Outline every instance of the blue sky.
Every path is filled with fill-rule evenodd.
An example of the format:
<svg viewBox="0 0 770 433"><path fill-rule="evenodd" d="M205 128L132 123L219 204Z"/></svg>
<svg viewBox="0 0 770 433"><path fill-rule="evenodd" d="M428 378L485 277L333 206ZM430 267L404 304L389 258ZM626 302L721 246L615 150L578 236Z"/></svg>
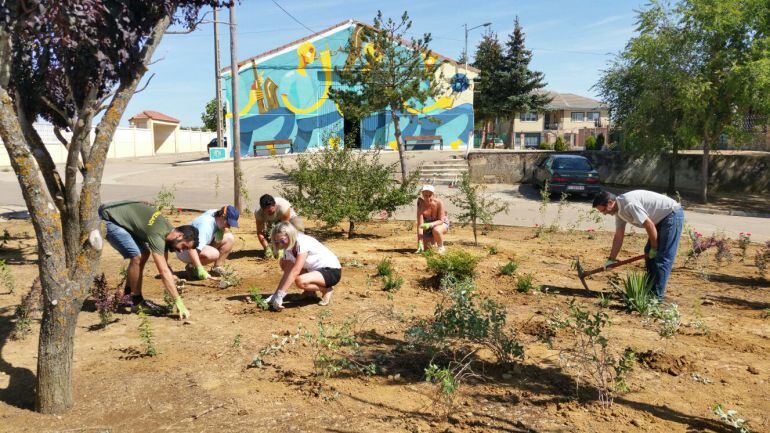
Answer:
<svg viewBox="0 0 770 433"><path fill-rule="evenodd" d="M534 52L531 68L544 72L548 89L594 97L596 93L591 89L612 56L623 48L635 30L635 10L642 8L647 1L625 0L562 1L486 0L472 2L455 0L392 0L385 2L342 0L275 0L308 28L318 31L350 18L369 23L380 8L386 16L397 18L407 9L413 22L412 33L419 35L426 32L433 34L432 50L449 57L457 58L463 50L463 23L471 27L488 22L503 42L512 29L514 18L518 15L526 35L526 46ZM147 88L132 99L121 123L125 125L128 118L143 110L156 110L180 119L184 126L201 126L200 117L206 102L215 96L213 25L207 24L191 34L165 36L155 55L158 61L149 68L155 75ZM311 33L292 19L270 0L243 0L236 10L238 58L242 60L305 36ZM229 30L220 24L222 66L229 66ZM469 34L469 51L472 55L484 29L480 27ZM219 21L228 21L228 11L220 11Z"/></svg>

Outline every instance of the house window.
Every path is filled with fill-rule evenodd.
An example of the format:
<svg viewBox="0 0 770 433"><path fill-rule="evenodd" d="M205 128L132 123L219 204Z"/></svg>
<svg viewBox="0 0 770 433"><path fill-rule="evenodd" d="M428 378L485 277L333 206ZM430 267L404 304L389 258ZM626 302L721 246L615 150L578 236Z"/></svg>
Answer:
<svg viewBox="0 0 770 433"><path fill-rule="evenodd" d="M598 112L588 112L587 115L587 119L585 120L592 121L596 121L600 120L600 113Z"/></svg>
<svg viewBox="0 0 770 433"><path fill-rule="evenodd" d="M571 121L574 122L583 122L585 119L585 113L583 112L572 112L571 115Z"/></svg>
<svg viewBox="0 0 770 433"><path fill-rule="evenodd" d="M537 121L538 117L537 113L520 113L520 121L533 122Z"/></svg>
<svg viewBox="0 0 770 433"><path fill-rule="evenodd" d="M527 148L538 148L539 146L541 137L539 133L526 133L524 139L524 147Z"/></svg>

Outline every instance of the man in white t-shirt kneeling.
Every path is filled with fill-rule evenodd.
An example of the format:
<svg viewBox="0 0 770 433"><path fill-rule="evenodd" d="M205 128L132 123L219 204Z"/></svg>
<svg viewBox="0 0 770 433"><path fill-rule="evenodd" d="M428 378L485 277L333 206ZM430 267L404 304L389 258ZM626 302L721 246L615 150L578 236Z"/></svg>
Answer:
<svg viewBox="0 0 770 433"><path fill-rule="evenodd" d="M646 256L646 264L648 275L651 280L653 292L659 300L663 300L667 283L676 257L683 226L684 216L682 206L674 200L664 195L645 190L634 190L617 196L607 191L598 192L593 201L593 207L603 214L608 215L614 215L616 220L616 229L610 253L605 266L617 262L616 258L622 247L627 223L646 230L648 237L648 241L644 249Z"/></svg>
<svg viewBox="0 0 770 433"><path fill-rule="evenodd" d="M260 207L254 212L257 231L258 239L265 253L265 258L272 258L272 248L269 248L266 231L270 229L269 224L274 224L280 222L290 222L300 233L305 231L304 223L301 217L299 217L289 201L281 197L264 194L259 198Z"/></svg>

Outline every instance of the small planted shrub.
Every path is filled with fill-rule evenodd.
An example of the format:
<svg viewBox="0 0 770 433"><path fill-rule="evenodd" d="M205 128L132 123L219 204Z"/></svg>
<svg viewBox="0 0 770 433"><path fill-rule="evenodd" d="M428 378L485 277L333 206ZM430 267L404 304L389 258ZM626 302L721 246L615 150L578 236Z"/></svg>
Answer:
<svg viewBox="0 0 770 433"><path fill-rule="evenodd" d="M432 362L424 369L425 381L435 384L435 392L432 398L434 402L440 404L444 409L447 414L455 407L455 398L460 387L469 377L475 376L471 368L471 362L467 356L458 362L451 361L448 365L443 367Z"/></svg>
<svg viewBox="0 0 770 433"><path fill-rule="evenodd" d="M610 347L608 338L602 334L604 330L610 323L608 314L601 311L592 314L588 311L581 309L573 299L569 304L569 315L565 318L556 318L552 319L553 326L559 329L565 329L572 337L570 345L560 350L560 358L568 367L576 369L579 375L579 379L585 378L595 387L599 394L599 400L603 405L608 406L612 404L616 392L628 392L628 387L626 379L636 362L636 355L632 350L628 349L619 354L615 354Z"/></svg>
<svg viewBox="0 0 770 433"><path fill-rule="evenodd" d="M469 279L445 281L446 290L444 299L437 305L432 320L422 321L406 331L406 338L409 343L436 356L474 351L468 348L468 343L488 348L501 363L512 363L523 358L524 348L516 339L514 331L506 326L507 314L504 307L493 300L478 295L473 281Z"/></svg>
<svg viewBox="0 0 770 433"><path fill-rule="evenodd" d="M474 278L476 268L481 258L463 250L452 249L454 250L447 250L443 255L432 253L427 254L427 268L432 272L441 280L448 278L459 280Z"/></svg>
<svg viewBox="0 0 770 433"><path fill-rule="evenodd" d="M400 289L404 282L404 279L401 277L388 276L383 278L383 290L390 292L396 291Z"/></svg>
<svg viewBox="0 0 770 433"><path fill-rule="evenodd" d="M712 408L714 414L724 423L734 428L736 433L752 433L752 431L749 427L748 423L745 419L741 418L736 410L730 409L725 411L721 404L718 404Z"/></svg>
<svg viewBox="0 0 770 433"><path fill-rule="evenodd" d="M487 250L489 255L497 255L498 253L499 252L497 247L495 246L489 246Z"/></svg>
<svg viewBox="0 0 770 433"><path fill-rule="evenodd" d="M155 346L155 342L154 333L148 316L145 312L143 307L139 306L138 316L140 317L139 334L140 339L145 348L144 352L146 356L155 356L159 353Z"/></svg>
<svg viewBox="0 0 770 433"><path fill-rule="evenodd" d="M0 260L0 283L7 289L9 294L13 294L16 290L14 277L10 269L7 265L5 260Z"/></svg>
<svg viewBox="0 0 770 433"><path fill-rule="evenodd" d="M91 289L91 296L94 300L97 311L100 319L99 328L105 328L111 321L114 313L117 309L124 295L119 284L117 291L112 292L109 287L104 272L99 276L94 278L94 283ZM164 292L164 297L168 294Z"/></svg>
<svg viewBox="0 0 770 433"><path fill-rule="evenodd" d="M36 278L33 283L28 293L22 297L20 304L16 308L14 316L15 321L10 336L14 340L23 340L31 331L32 316L39 308L41 302L42 292L42 286L39 278Z"/></svg>
<svg viewBox="0 0 770 433"><path fill-rule="evenodd" d="M362 361L363 349L361 341L354 328L357 322L355 318L349 318L339 325L327 322L329 315L324 312L319 317L316 323L316 333L307 332L304 336L314 350L313 363L317 377L327 378L336 376L344 372L355 374L373 375L377 373L377 365L373 363L366 363Z"/></svg>
<svg viewBox="0 0 770 433"><path fill-rule="evenodd" d="M501 275L510 276L512 276L517 271L519 264L515 261L511 261L509 260L506 264L500 267L499 271Z"/></svg>
<svg viewBox="0 0 770 433"><path fill-rule="evenodd" d="M242 279L232 267L228 265L225 265L219 282L219 289L225 289L229 287L238 286L242 283Z"/></svg>
<svg viewBox="0 0 770 433"><path fill-rule="evenodd" d="M649 276L646 272L629 272L621 283L623 287L618 287L617 283L611 282L620 292L621 301L626 307L629 312L637 312L643 315L647 315L651 313L656 303L656 299L652 290L652 282Z"/></svg>
<svg viewBox="0 0 770 433"><path fill-rule="evenodd" d="M660 320L660 327L658 332L661 337L668 338L673 337L679 330L681 326L681 318L677 304L672 303L662 307L657 314L657 315Z"/></svg>
<svg viewBox="0 0 770 433"><path fill-rule="evenodd" d="M741 232L739 235L738 244L741 251L741 262L744 262L746 257L748 248L751 242L751 233L747 233Z"/></svg>
<svg viewBox="0 0 770 433"><path fill-rule="evenodd" d="M767 270L767 265L770 260L770 241L767 241L763 247L755 255L755 265L757 268L760 276L764 277Z"/></svg>
<svg viewBox="0 0 770 433"><path fill-rule="evenodd" d="M450 201L459 208L460 212L457 216L458 223L463 227L470 225L472 229L474 237L474 245L478 245L477 235L479 224L487 228L491 227L494 217L501 212L507 214L509 210L509 205L493 198L489 196L485 193L485 185L473 184L471 180L470 174L466 172L462 174L461 180L458 186L458 194L450 197Z"/></svg>
<svg viewBox="0 0 770 433"><path fill-rule="evenodd" d="M560 152L566 151L569 150L569 147L562 136L558 136L555 141L553 145L553 150Z"/></svg>
<svg viewBox="0 0 770 433"><path fill-rule="evenodd" d="M381 260L377 265L377 276L384 277L390 277L393 273L393 266L390 258L386 257Z"/></svg>
<svg viewBox="0 0 770 433"><path fill-rule="evenodd" d="M165 210L170 213L174 213L178 208L174 205L175 199L176 186L173 186L167 189L164 184L161 188L161 190L157 193L152 205L159 211L162 212Z"/></svg>
<svg viewBox="0 0 770 433"><path fill-rule="evenodd" d="M534 289L534 285L532 279L532 274L524 274L518 276L516 282L516 290L522 293L527 293Z"/></svg>
<svg viewBox="0 0 770 433"><path fill-rule="evenodd" d="M253 357L251 362L247 364L247 368L260 368L267 364L266 357L273 357L283 352L286 347L294 344L300 337L300 331L294 334L288 334L282 337L275 334L271 334L271 342L265 346Z"/></svg>
<svg viewBox="0 0 770 433"><path fill-rule="evenodd" d="M588 150L596 150L597 148L597 139L593 136L587 136L585 140L585 149Z"/></svg>
<svg viewBox="0 0 770 433"><path fill-rule="evenodd" d="M251 287L249 290L249 297L257 306L259 309L266 311L270 308L265 298L263 298L261 294L259 289L255 287Z"/></svg>

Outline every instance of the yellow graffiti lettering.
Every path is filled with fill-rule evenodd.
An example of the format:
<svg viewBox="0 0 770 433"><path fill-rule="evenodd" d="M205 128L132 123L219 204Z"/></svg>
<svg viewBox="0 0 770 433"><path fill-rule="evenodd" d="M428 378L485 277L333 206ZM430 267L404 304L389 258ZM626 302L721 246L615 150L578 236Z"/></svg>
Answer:
<svg viewBox="0 0 770 433"><path fill-rule="evenodd" d="M444 96L437 99L432 105L426 106L419 110L412 107L406 104L404 104L406 111L412 114L424 114L437 109L449 109L453 107L455 98L451 97Z"/></svg>

